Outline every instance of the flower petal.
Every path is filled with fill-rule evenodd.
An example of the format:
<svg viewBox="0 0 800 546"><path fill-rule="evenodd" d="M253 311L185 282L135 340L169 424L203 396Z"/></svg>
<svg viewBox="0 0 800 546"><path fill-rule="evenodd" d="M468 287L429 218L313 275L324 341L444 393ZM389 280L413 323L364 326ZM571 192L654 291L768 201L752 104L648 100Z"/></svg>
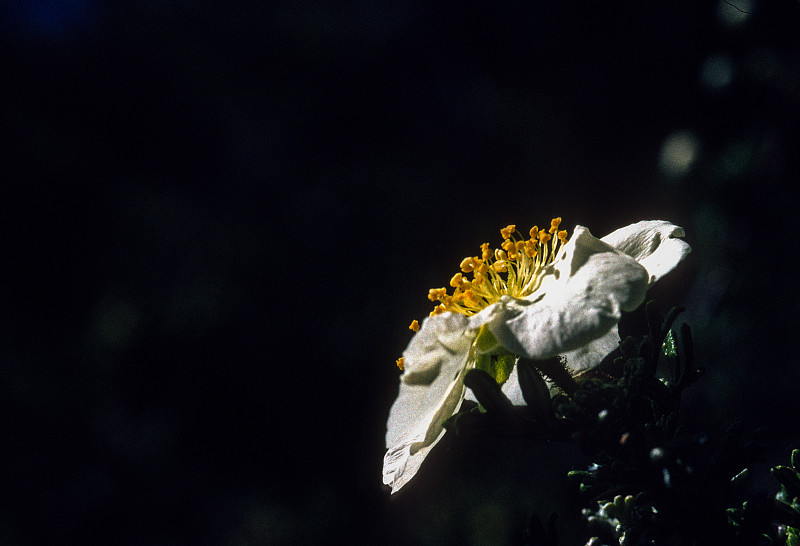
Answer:
<svg viewBox="0 0 800 546"><path fill-rule="evenodd" d="M501 386L501 390L506 397L510 400L513 405L518 406L526 406L527 404L523 396L519 383L517 366L514 367L507 381Z"/></svg>
<svg viewBox="0 0 800 546"><path fill-rule="evenodd" d="M571 352L559 355L564 358L567 367L573 375L596 366L609 354L618 347L620 339L616 325L603 336ZM518 380L517 366L515 366L506 382L502 385L501 390L514 405L523 406L527 405L522 393ZM468 390L465 396L467 400L478 401ZM552 387L552 383L546 378L548 385Z"/></svg>
<svg viewBox="0 0 800 546"><path fill-rule="evenodd" d="M583 227L577 226L572 238L564 248L564 255L557 260L540 288L527 299L520 300L504 297L493 309L487 308L490 314L485 318L490 330L505 348L514 353L533 359L545 359L556 355L578 351L584 346L608 334L619 321L622 311L632 311L643 302L648 285L648 272L632 258L594 237ZM587 365L584 360L591 350L581 357L581 366Z"/></svg>
<svg viewBox="0 0 800 546"><path fill-rule="evenodd" d="M621 228L602 238L601 240L632 257L645 267L650 275L652 284L676 267L691 251L691 246L680 238L685 236L684 229L666 221L640 221L640 222Z"/></svg>
<svg viewBox="0 0 800 546"><path fill-rule="evenodd" d="M387 451L384 458L383 482L391 486L393 494L414 476L431 448L440 440L444 433L443 422L459 410L464 394L464 376L469 366L471 344L477 333L468 329L466 317L445 313L426 320L403 354L406 365L405 371L401 378L399 394L391 409L387 425L386 441Z"/></svg>
<svg viewBox="0 0 800 546"><path fill-rule="evenodd" d="M561 355L565 358L567 367L573 375L592 368L598 365L606 356L619 347L620 339L616 323L606 334L573 351Z"/></svg>
<svg viewBox="0 0 800 546"><path fill-rule="evenodd" d="M468 350L476 334L469 332L471 326L467 317L463 315L447 312L442 314L426 318L419 330L413 337L403 354L404 360L404 373L400 380L410 384L420 384L431 383L438 374L443 364L449 361L454 353L458 353Z"/></svg>

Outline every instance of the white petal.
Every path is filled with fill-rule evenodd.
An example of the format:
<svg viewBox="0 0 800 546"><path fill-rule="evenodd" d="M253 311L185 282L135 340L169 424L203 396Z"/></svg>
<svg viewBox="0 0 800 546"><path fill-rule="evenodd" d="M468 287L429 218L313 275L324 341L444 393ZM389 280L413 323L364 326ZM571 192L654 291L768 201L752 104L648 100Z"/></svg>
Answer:
<svg viewBox="0 0 800 546"><path fill-rule="evenodd" d="M487 321L492 332L504 347L514 353L533 359L543 359L578 350L585 345L606 335L618 323L622 311L632 311L643 302L648 285L648 272L633 259L594 237L583 227L577 226L572 238L564 248L564 256L554 263L549 278L534 294L523 300L503 298L492 311Z"/></svg>
<svg viewBox="0 0 800 546"><path fill-rule="evenodd" d="M596 366L609 354L618 347L620 340L616 324L607 334L573 351L561 355L565 360L566 366L573 375ZM501 390L513 405L522 406L528 405L522 394L518 379L517 365L515 366L508 379L502 386ZM468 389L465 399L477 401ZM548 385L553 386L548 379Z"/></svg>
<svg viewBox="0 0 800 546"><path fill-rule="evenodd" d="M519 406L523 406L527 405L522 395L518 380L518 375L517 366L515 365L506 381L501 385L501 390L506 397L510 400L513 405ZM471 389L466 389L464 399L477 403L478 401Z"/></svg>
<svg viewBox="0 0 800 546"><path fill-rule="evenodd" d="M642 221L617 230L602 238L603 241L632 257L645 267L650 275L652 284L676 267L691 251L691 247L679 237L685 236L684 229L666 221Z"/></svg>
<svg viewBox="0 0 800 546"><path fill-rule="evenodd" d="M384 458L383 482L391 486L393 494L414 476L431 448L440 440L444 433L443 422L459 410L464 394L464 376L467 369L471 345L476 333L468 330L466 317L446 313L426 319L404 353L405 371L401 379L399 394L391 409L387 425L386 442L387 452Z"/></svg>
<svg viewBox="0 0 800 546"><path fill-rule="evenodd" d="M471 326L466 316L449 312L426 318L419 330L413 337L403 354L404 360L404 373L401 380L407 383L430 383L437 375L441 366L452 358L453 353L460 353L469 348L475 336L469 330Z"/></svg>
<svg viewBox="0 0 800 546"><path fill-rule="evenodd" d="M502 385L501 390L506 397L510 400L513 405L520 406L525 406L527 404L522 394L518 378L518 370L516 365L514 367L506 382Z"/></svg>
<svg viewBox="0 0 800 546"><path fill-rule="evenodd" d="M606 334L575 350L562 355L566 360L566 366L573 375L595 367L609 354L613 351L618 348L620 340L616 323Z"/></svg>

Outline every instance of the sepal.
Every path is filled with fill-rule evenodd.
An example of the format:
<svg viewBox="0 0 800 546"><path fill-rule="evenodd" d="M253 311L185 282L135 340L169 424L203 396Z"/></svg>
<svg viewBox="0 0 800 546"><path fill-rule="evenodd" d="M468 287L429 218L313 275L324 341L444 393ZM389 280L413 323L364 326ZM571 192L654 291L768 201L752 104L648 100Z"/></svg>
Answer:
<svg viewBox="0 0 800 546"><path fill-rule="evenodd" d="M533 362L522 360L518 364L518 378L522 394L534 419L546 424L552 425L556 425L556 417L549 391L547 384Z"/></svg>

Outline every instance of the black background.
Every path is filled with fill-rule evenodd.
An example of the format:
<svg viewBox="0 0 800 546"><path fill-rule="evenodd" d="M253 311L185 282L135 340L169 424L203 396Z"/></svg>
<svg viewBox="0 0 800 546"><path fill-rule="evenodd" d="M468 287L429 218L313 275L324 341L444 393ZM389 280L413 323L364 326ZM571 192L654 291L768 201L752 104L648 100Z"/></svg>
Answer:
<svg viewBox="0 0 800 546"><path fill-rule="evenodd" d="M717 436L735 419L768 430L767 463L783 463L800 441L795 419L797 384L796 162L800 96L800 3L788 1L584 3L576 2L114 2L11 2L0 9L0 117L3 127L2 269L0 395L1 544L95 544L514 543L531 513L563 510L566 471L585 462L566 445L523 445L507 440L442 442L415 480L394 499L380 485L385 419L397 388L396 360L411 335L406 325L428 313L427 288L446 284L461 259L487 240L497 245L501 226L544 224L559 214L569 229L579 222L599 236L639 219L667 219L685 228L694 253L650 294L666 306L685 304L706 375L689 396L683 421ZM677 138L695 151L687 170L673 171L662 150Z"/></svg>

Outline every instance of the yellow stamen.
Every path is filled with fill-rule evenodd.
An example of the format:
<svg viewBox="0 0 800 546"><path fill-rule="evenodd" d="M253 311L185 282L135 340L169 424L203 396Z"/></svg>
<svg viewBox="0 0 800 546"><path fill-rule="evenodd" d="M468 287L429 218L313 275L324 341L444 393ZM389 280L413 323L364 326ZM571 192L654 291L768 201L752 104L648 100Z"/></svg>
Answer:
<svg viewBox="0 0 800 546"><path fill-rule="evenodd" d="M506 239L501 246L506 252L509 258L513 260L516 259L517 253L518 248L514 241L510 240L511 239Z"/></svg>
<svg viewBox="0 0 800 546"><path fill-rule="evenodd" d="M444 296L445 296L447 291L446 288L440 288L436 289L429 289L428 299L432 301L439 301Z"/></svg>
<svg viewBox="0 0 800 546"><path fill-rule="evenodd" d="M401 357L396 360L396 364L399 369L402 370L404 369L404 359L405 358Z"/></svg>
<svg viewBox="0 0 800 546"><path fill-rule="evenodd" d="M480 256L466 257L460 263L460 271L451 278L449 284L453 289L452 296L445 287L429 289L428 300L438 303L429 314L434 317L447 311L469 316L477 313L496 302L506 295L516 298L525 298L539 289L547 266L555 260L559 250L567 241L567 231L558 229L561 224L561 217L552 218L549 230L540 230L535 226L529 230L530 240L519 240L515 225L509 225L500 230L503 238L500 248L491 249L489 242L480 245ZM413 320L408 328L417 333L420 328L419 321ZM400 369L405 368L402 356L396 363ZM471 273L472 279L466 278Z"/></svg>
<svg viewBox="0 0 800 546"><path fill-rule="evenodd" d="M458 272L452 277L450 281L450 286L456 288L463 288L470 283L464 279L462 273Z"/></svg>
<svg viewBox="0 0 800 546"><path fill-rule="evenodd" d="M476 304L482 299L476 295L472 290L468 290L464 292L465 299L469 302L473 304Z"/></svg>
<svg viewBox="0 0 800 546"><path fill-rule="evenodd" d="M539 232L538 236L540 244L545 244L550 241L551 237L550 233L544 232Z"/></svg>
<svg viewBox="0 0 800 546"><path fill-rule="evenodd" d="M431 289L428 296L430 300L439 303L430 314L434 316L447 311L471 316L495 302L505 295L517 298L524 298L537 290L541 284L545 267L554 261L561 246L567 243L567 231L557 229L561 224L561 217L551 219L549 230L539 230L537 226L532 227L529 232L531 238L527 240L518 240L516 226L512 224L500 230L503 241L499 248L491 249L489 243L480 244L481 256L463 258L460 264L461 271L452 277L449 284L455 290L449 295L446 288ZM471 273L472 279L466 278Z"/></svg>
<svg viewBox="0 0 800 546"><path fill-rule="evenodd" d="M502 229L501 230L501 235L504 239L508 239L511 235L513 233L517 230L515 225L509 225Z"/></svg>

